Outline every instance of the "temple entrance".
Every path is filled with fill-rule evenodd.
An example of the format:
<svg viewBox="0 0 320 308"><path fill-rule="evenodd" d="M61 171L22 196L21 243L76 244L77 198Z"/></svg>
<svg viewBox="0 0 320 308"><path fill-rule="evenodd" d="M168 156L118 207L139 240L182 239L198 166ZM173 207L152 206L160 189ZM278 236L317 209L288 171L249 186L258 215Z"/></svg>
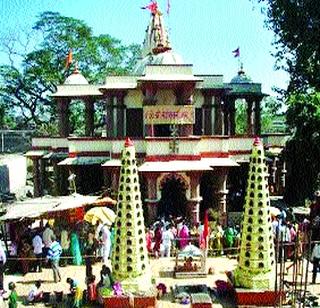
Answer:
<svg viewBox="0 0 320 308"><path fill-rule="evenodd" d="M169 215L176 216L181 216L186 217L187 209L186 189L185 184L180 179L174 178L168 178L164 183L161 190L161 199L159 202L157 214L158 217L164 217L168 219Z"/></svg>

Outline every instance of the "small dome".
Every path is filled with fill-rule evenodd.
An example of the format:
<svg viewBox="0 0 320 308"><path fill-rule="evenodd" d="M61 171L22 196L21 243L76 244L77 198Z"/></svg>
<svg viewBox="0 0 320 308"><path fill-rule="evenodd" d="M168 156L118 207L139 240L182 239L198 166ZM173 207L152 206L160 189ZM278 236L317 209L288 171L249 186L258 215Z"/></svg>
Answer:
<svg viewBox="0 0 320 308"><path fill-rule="evenodd" d="M241 68L238 73L236 77L235 75L234 79L233 77L230 83L235 83L239 84L244 83L251 83L253 82L251 78L247 75L246 74L242 68Z"/></svg>
<svg viewBox="0 0 320 308"><path fill-rule="evenodd" d="M136 75L143 75L145 72L145 67L148 65L152 64L156 64L161 65L161 64L165 65L184 64L184 62L181 56L171 50L167 50L169 51L164 52L154 55L149 55L139 61L133 70L133 74Z"/></svg>
<svg viewBox="0 0 320 308"><path fill-rule="evenodd" d="M85 77L77 70L76 70L69 76L68 76L64 83L66 85L85 85L89 84Z"/></svg>

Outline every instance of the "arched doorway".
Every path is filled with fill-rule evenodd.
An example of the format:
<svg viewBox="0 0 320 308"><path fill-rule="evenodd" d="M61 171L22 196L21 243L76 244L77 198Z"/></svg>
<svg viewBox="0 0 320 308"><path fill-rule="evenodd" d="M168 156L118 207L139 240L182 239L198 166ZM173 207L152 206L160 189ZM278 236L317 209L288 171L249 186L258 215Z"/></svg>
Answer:
<svg viewBox="0 0 320 308"><path fill-rule="evenodd" d="M157 213L157 217L164 217L168 219L169 215L176 216L181 216L186 217L187 211L187 203L186 192L187 188L185 183L178 178L173 177L169 177L162 183L161 192L161 198L159 202Z"/></svg>

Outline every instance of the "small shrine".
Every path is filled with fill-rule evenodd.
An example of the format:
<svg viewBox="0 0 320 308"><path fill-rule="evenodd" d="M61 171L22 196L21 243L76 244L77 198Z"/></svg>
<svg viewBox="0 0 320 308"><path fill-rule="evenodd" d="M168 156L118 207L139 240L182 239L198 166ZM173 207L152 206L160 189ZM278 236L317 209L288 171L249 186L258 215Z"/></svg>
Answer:
<svg viewBox="0 0 320 308"><path fill-rule="evenodd" d="M151 287L151 276L145 238L146 238L139 181L138 172L135 156L135 149L131 140L127 137L121 156L121 164L118 199L115 226L116 230L115 239L115 245L111 260L113 276L116 280L120 281L124 290L133 292L138 291L148 291Z"/></svg>
<svg viewBox="0 0 320 308"><path fill-rule="evenodd" d="M189 244L182 250L177 253L176 258L174 273L175 278L185 278L198 277L202 277L206 276L206 256L205 251L203 251L197 247L193 245Z"/></svg>
<svg viewBox="0 0 320 308"><path fill-rule="evenodd" d="M256 138L254 141L250 162L246 196L245 201L245 208L242 228L241 231L241 242L238 266L234 273L236 287L249 288L247 289L269 290L274 287L275 276L274 271L275 263L274 246L271 219L269 194L267 178L268 178L268 173L264 154L263 145L260 139Z"/></svg>

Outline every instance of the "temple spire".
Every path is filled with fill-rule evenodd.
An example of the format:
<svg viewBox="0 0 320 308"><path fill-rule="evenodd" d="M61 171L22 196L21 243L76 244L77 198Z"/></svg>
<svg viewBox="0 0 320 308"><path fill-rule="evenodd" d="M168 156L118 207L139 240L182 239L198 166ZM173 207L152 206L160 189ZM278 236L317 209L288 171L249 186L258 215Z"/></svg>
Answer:
<svg viewBox="0 0 320 308"><path fill-rule="evenodd" d="M150 55L154 55L171 50L170 44L169 42L168 33L165 27L162 14L157 7L157 9L151 11L151 19L146 31L146 34L143 46L143 57Z"/></svg>

